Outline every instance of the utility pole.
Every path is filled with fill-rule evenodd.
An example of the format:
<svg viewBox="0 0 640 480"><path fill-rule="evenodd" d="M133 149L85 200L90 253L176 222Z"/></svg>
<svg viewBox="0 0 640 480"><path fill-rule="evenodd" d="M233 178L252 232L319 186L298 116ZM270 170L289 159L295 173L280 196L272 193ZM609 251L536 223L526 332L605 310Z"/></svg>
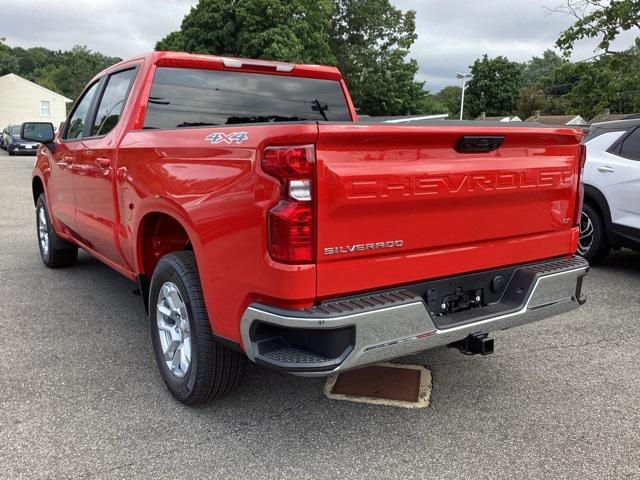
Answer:
<svg viewBox="0 0 640 480"><path fill-rule="evenodd" d="M460 116L460 120L463 120L464 101L466 86L466 80L472 78L472 74L470 73L461 74L463 73L456 73L456 78L462 80L462 90L461 99Z"/></svg>

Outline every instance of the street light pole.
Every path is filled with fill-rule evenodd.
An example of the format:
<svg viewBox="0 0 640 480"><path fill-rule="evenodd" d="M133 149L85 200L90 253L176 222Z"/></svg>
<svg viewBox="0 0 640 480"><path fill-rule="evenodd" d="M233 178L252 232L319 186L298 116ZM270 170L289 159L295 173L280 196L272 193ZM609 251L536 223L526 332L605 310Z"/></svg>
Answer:
<svg viewBox="0 0 640 480"><path fill-rule="evenodd" d="M467 79L472 77L473 76L469 73L462 74L460 73L456 73L456 78L461 79L462 81L461 107L460 108L460 120L463 120L464 101L466 86L466 81Z"/></svg>

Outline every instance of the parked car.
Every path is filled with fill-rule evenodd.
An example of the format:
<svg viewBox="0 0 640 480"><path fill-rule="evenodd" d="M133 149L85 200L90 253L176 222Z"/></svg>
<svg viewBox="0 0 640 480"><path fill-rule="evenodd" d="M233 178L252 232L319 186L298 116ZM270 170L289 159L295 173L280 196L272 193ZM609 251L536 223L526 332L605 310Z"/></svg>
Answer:
<svg viewBox="0 0 640 480"><path fill-rule="evenodd" d="M587 150L587 158L584 174L584 204L582 214L578 252L593 264L603 260L612 248L628 247L640 252L640 118L594 124L584 142Z"/></svg>
<svg viewBox="0 0 640 480"><path fill-rule="evenodd" d="M0 137L0 144L3 149L6 150L10 140L11 132L15 134L19 135L20 131L20 125L13 125L11 124L4 128Z"/></svg>
<svg viewBox="0 0 640 480"><path fill-rule="evenodd" d="M32 186L41 259L49 267L71 266L80 247L136 282L148 311L152 342L158 367L170 392L185 404L197 404L227 394L239 384L247 357L256 363L298 375L324 376L451 343L467 353L492 353L490 332L525 324L575 309L586 300L580 288L589 264L576 255L581 200L579 186L584 157L582 131L565 127L445 122L413 125L360 124L339 70L329 67L156 51L110 67L90 81L56 139L51 124L26 123L23 128L25 139L43 142L33 171Z"/></svg>
<svg viewBox="0 0 640 480"><path fill-rule="evenodd" d="M4 150L6 150L5 143L6 142L5 138L8 137L8 130L9 126L6 126L0 133L0 148Z"/></svg>
<svg viewBox="0 0 640 480"><path fill-rule="evenodd" d="M6 149L10 156L21 153L36 154L39 144L35 141L30 141L24 140L21 136L21 125L10 125L7 129Z"/></svg>

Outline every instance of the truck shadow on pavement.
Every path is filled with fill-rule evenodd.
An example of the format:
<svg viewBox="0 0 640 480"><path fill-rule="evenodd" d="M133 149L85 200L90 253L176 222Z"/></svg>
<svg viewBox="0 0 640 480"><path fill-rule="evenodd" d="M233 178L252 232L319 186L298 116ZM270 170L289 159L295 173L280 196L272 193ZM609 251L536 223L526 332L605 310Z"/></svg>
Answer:
<svg viewBox="0 0 640 480"><path fill-rule="evenodd" d="M636 252L628 249L623 249L619 251L614 251L609 254L601 264L593 266L591 267L594 268L604 269L634 276L640 277L640 252Z"/></svg>

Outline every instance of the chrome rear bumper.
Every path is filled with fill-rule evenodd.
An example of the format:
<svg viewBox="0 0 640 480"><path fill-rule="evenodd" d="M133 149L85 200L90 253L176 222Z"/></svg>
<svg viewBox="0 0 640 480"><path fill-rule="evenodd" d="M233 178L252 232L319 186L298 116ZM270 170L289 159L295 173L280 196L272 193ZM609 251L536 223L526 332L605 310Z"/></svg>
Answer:
<svg viewBox="0 0 640 480"><path fill-rule="evenodd" d="M530 323L570 311L584 303L585 299L581 292L582 280L588 270L588 263L579 257L526 265L513 271L528 274L530 284L521 302L508 311L494 316L483 315L483 308L477 308L478 317L447 328L439 328L428 310L424 298L408 288L331 301L306 310L286 310L254 303L246 309L241 321L241 332L245 350L250 359L258 363L306 376L324 376L350 369L415 353L461 340L471 334L492 332ZM314 342L342 342L340 348L331 355L314 353ZM290 332L294 332L295 344L285 341ZM265 332L274 337L264 341ZM322 331L332 338L324 340Z"/></svg>

